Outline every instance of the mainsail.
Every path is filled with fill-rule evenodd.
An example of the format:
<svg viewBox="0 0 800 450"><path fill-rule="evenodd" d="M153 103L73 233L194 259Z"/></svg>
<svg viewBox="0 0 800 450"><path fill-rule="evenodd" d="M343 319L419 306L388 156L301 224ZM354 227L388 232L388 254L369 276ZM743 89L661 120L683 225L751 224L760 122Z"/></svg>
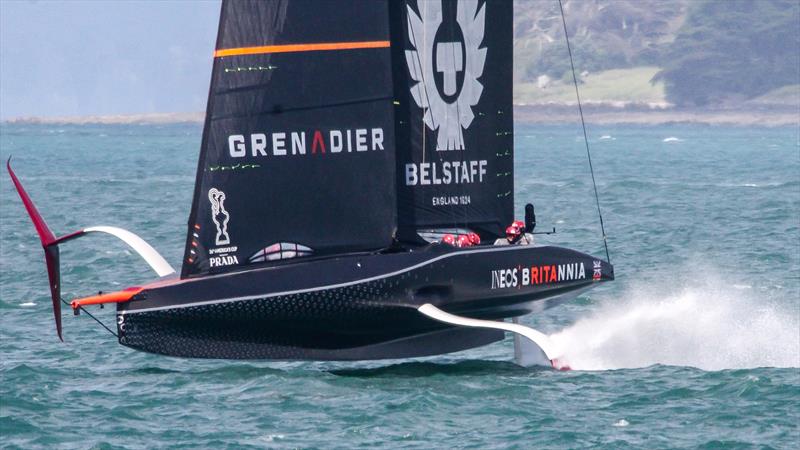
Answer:
<svg viewBox="0 0 800 450"><path fill-rule="evenodd" d="M391 2L392 51L395 92L398 103L395 109L396 126L399 236L407 240L415 239L419 230L427 228L460 227L470 228L492 236L500 235L513 218L513 110L512 105L513 5L510 0L479 1L475 0L406 0Z"/></svg>
<svg viewBox="0 0 800 450"><path fill-rule="evenodd" d="M302 1L223 0L199 164L186 246L182 276L224 272L275 258L372 250L391 246L396 227L395 150L388 0L357 2L348 0Z"/></svg>

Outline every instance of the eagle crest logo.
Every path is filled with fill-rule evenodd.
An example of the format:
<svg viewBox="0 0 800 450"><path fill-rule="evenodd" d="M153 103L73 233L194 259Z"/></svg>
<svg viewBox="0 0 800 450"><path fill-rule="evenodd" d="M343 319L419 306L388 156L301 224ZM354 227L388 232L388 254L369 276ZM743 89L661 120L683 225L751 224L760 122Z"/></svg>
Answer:
<svg viewBox="0 0 800 450"><path fill-rule="evenodd" d="M478 0L457 1L456 6L454 33L438 33L443 22L443 1L418 1L419 16L407 4L408 30L409 40L414 49L405 51L406 62L413 82L410 88L411 95L418 106L424 110L423 121L430 130L437 131L437 151L464 150L463 131L470 126L474 118L472 107L478 104L484 87L478 80L483 73L487 49L480 47L484 38L485 26L485 5L478 7ZM442 34L449 34L450 39L440 39ZM460 34L464 40L451 38Z"/></svg>

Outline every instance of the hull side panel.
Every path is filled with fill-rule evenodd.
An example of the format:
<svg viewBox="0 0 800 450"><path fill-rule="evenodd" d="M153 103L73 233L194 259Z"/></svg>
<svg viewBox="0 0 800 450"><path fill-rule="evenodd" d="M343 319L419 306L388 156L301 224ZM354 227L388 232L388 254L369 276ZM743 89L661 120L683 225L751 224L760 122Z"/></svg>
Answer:
<svg viewBox="0 0 800 450"><path fill-rule="evenodd" d="M482 251L454 251L442 248L391 255L366 255L269 267L216 277L198 278L143 291L135 300L118 306L118 326L121 344L144 351L175 356L236 359L298 359L342 360L399 358L446 353L484 345L502 339L502 332L453 328L425 317L415 309L427 302L453 313L483 319L501 319L535 312L571 298L594 285L592 265L597 261L587 255L555 247L524 247L486 248ZM551 282L538 271L547 266L556 271L571 264L571 277Z"/></svg>

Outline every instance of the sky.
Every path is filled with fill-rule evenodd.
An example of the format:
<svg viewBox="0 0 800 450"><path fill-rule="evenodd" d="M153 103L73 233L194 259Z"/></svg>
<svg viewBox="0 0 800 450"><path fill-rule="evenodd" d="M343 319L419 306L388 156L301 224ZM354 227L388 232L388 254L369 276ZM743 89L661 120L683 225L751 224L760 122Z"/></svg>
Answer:
<svg viewBox="0 0 800 450"><path fill-rule="evenodd" d="M26 116L65 116L163 112L205 111L220 7L220 0L0 0L0 120Z"/></svg>

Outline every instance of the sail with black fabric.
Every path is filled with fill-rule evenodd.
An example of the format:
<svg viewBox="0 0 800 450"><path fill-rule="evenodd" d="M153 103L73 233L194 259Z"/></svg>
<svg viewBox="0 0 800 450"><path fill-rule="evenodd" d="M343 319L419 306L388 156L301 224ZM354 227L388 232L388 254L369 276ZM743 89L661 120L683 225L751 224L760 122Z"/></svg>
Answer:
<svg viewBox="0 0 800 450"><path fill-rule="evenodd" d="M498 237L513 219L513 192L512 25L513 5L511 1L404 0L391 3L394 82L398 104L395 109L398 147L397 164L399 224L401 238L415 240L419 229L432 228L464 227L477 230L490 237Z"/></svg>
<svg viewBox="0 0 800 450"><path fill-rule="evenodd" d="M241 269L248 265L286 257L330 254L378 249L390 246L396 225L393 118L388 5L386 0L361 2L356 9L348 0L331 0L322 2L237 0L223 2L198 169L182 273L182 277Z"/></svg>

